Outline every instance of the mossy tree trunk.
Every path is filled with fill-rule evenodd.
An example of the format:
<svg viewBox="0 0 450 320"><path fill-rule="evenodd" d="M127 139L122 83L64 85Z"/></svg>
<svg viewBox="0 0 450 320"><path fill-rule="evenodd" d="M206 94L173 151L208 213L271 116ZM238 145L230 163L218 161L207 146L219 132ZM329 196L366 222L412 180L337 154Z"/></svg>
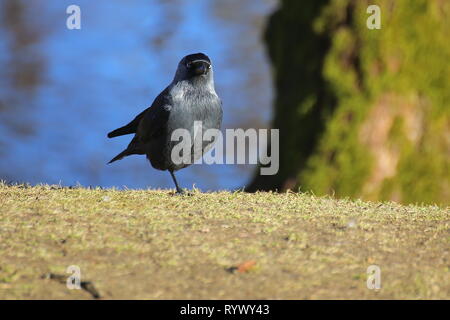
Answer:
<svg viewBox="0 0 450 320"><path fill-rule="evenodd" d="M265 36L270 58L272 62L276 93L273 128L280 128L280 171L274 176L255 176L248 190L294 190L311 191L317 194L334 194L340 197L359 197L375 200L392 200L408 203L450 203L450 41L450 1L413 0L358 1L354 0L298 1L286 0L270 18ZM370 15L365 11L372 3L381 7L381 29L369 30L365 24Z"/></svg>

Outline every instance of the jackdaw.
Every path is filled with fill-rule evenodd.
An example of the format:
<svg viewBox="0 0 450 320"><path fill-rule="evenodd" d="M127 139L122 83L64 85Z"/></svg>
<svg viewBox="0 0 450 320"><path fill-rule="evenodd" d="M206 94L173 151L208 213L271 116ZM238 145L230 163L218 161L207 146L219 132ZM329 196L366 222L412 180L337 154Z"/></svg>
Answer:
<svg viewBox="0 0 450 320"><path fill-rule="evenodd" d="M176 194L184 193L178 184L174 172L187 166L199 158L212 147L215 141L203 141L199 144L194 143L198 133L203 137L203 131L210 129L220 129L222 120L222 103L215 91L214 85L212 64L208 56L202 53L186 55L179 63L173 81L156 98L150 107L143 111L128 124L109 133L108 138L129 134L135 134L128 147L109 162L110 163L132 154L145 155L155 169L162 170L168 170L176 187ZM190 161L172 161L172 150L179 141L172 141L172 133L177 129L185 129L193 138L190 145ZM200 123L196 121L201 121L201 133L194 127L194 122ZM194 139L194 130L196 135Z"/></svg>

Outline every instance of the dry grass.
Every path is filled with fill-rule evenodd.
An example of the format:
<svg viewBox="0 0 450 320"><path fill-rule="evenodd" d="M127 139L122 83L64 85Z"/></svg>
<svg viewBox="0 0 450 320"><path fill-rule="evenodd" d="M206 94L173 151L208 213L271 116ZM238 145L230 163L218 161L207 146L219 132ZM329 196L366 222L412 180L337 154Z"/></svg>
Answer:
<svg viewBox="0 0 450 320"><path fill-rule="evenodd" d="M68 290L63 283L40 277L47 273L64 275L69 264L81 267L82 280L92 281L104 299L320 299L385 299L446 299L450 298L449 225L449 209L432 206L403 206L392 203L377 203L321 198L305 194L247 193L237 192L200 193L196 191L193 196L173 196L169 190L131 190L121 191L110 189L62 188L57 186L9 186L0 183L0 299L91 299L91 295L86 290ZM374 264L380 266L382 274L382 288L377 291L366 289L367 267Z"/></svg>

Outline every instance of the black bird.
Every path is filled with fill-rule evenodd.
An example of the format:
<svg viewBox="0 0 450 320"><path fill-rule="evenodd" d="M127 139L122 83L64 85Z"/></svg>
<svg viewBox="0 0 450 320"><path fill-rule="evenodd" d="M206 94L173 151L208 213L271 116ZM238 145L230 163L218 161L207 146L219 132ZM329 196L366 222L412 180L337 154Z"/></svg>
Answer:
<svg viewBox="0 0 450 320"><path fill-rule="evenodd" d="M177 193L182 195L183 191L178 184L174 172L187 166L202 156L204 152L210 149L215 141L208 141L198 144L201 150L194 150L194 139L197 139L197 128L194 129L194 121L201 121L202 136L204 131L208 129L220 129L222 120L222 103L215 91L212 66L210 58L202 53L186 55L179 63L173 81L156 98L150 107L143 111L128 124L109 133L108 138L129 134L135 134L128 147L109 162L109 164L124 157L135 154L143 155L145 154L153 167L160 170L168 170L175 184ZM172 148L181 141L172 141L172 132L177 129L184 129L188 131L193 138L190 147L189 164L185 161L181 163L172 159Z"/></svg>

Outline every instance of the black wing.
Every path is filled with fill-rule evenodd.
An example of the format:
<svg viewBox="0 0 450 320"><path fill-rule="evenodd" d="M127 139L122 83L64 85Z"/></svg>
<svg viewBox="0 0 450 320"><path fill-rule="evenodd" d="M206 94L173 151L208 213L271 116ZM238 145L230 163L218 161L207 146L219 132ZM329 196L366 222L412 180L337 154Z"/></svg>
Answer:
<svg viewBox="0 0 450 320"><path fill-rule="evenodd" d="M165 89L155 100L151 107L147 111L141 118L136 132L140 142L145 143L149 142L152 139L163 133L167 126L167 122L172 108L170 99L167 93L169 89Z"/></svg>

